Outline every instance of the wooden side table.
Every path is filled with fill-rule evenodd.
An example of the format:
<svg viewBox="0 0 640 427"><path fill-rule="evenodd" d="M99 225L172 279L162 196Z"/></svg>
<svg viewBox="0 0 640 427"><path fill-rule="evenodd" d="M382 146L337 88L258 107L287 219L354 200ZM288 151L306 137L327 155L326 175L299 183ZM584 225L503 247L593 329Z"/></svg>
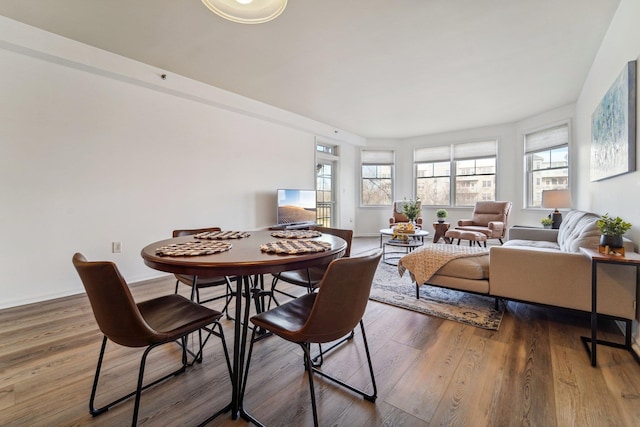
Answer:
<svg viewBox="0 0 640 427"><path fill-rule="evenodd" d="M450 243L450 239L446 237L445 236L446 231L450 228L450 223L446 222L433 222L433 227L435 231L435 233L433 239L433 243L437 243L440 239L441 238L443 238L446 243Z"/></svg>
<svg viewBox="0 0 640 427"><path fill-rule="evenodd" d="M631 347L631 321L626 319L625 343L623 344L607 341L597 339L597 264L613 264L631 266L636 268L640 267L640 254L633 252L628 252L623 256L618 256L599 253L596 249L580 247L580 251L591 260L592 274L591 280L592 292L591 315L591 337L580 337L587 351L591 358L591 366L597 366L596 353L597 344L624 349L630 351L636 361L640 362L638 357ZM591 346L587 345L591 342Z"/></svg>

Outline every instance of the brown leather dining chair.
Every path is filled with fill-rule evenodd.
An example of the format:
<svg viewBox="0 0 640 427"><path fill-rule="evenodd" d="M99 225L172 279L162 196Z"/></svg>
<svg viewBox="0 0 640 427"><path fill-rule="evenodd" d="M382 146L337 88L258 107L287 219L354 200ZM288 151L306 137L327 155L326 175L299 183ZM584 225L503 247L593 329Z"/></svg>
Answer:
<svg viewBox="0 0 640 427"><path fill-rule="evenodd" d="M223 313L200 305L180 295L172 294L138 303L135 302L126 283L114 263L103 261L89 263L82 254L76 253L72 260L84 286L99 328L104 334L94 379L89 404L90 413L95 416L103 413L113 406L135 395L132 425L136 426L142 390L183 372L189 364L187 358L185 337L189 334L203 329L209 332L193 361L200 359L204 346L212 334L221 339L229 374L231 377L231 368L227 349L222 328L218 321ZM146 347L141 359L136 390L99 408L94 406L107 339L126 347ZM182 357L181 366L176 370L144 386L143 381L146 360L149 353L156 346L182 339Z"/></svg>
<svg viewBox="0 0 640 427"><path fill-rule="evenodd" d="M276 285L280 281L299 286L304 287L310 292L317 288L325 273L327 266L321 266L304 269L287 271L274 275L272 282L271 290L272 296L277 292L294 299L297 296L276 289ZM341 238L346 241L347 245L343 258L350 256L353 233L353 230L332 228L317 226L312 229L318 231L324 234L330 234ZM277 305L278 303L274 296L274 301Z"/></svg>
<svg viewBox="0 0 640 427"><path fill-rule="evenodd" d="M367 305L373 278L381 256L381 250L367 256L337 259L330 263L318 288L318 292L309 293L253 317L249 320L257 327L265 329L286 340L300 345L304 354L304 365L308 375L314 423L318 426L318 418L313 377L317 374L360 395L365 399L374 402L377 396L377 388L364 326L362 319ZM359 323L360 325L373 391L369 394L346 383L313 366L310 353L311 343L327 343L341 338L350 333ZM251 359L257 328L253 330L242 389L243 395L246 390Z"/></svg>
<svg viewBox="0 0 640 427"><path fill-rule="evenodd" d="M221 311L228 314L227 309L233 295L233 290L231 286L231 278L224 276L208 278L199 278L196 276L192 276L179 274L175 274L176 282L175 292L177 295L180 282L192 288L191 296L191 300L195 301L201 304L224 298L226 303ZM179 229L173 231L173 238L178 237L192 235L204 232L210 232L221 231L221 227L208 227L210 228L190 229ZM200 300L200 289L218 286L226 286L225 294L217 296L204 300Z"/></svg>
<svg viewBox="0 0 640 427"><path fill-rule="evenodd" d="M277 306L279 304L275 296L276 292L292 298L296 298L296 296L277 289L276 288L277 283L281 281L298 286L305 287L308 293L313 292L319 285L327 269L327 265L303 269L287 271L276 274L273 277L270 295ZM343 257L350 257L353 234L353 231L348 229L340 229L317 226L312 229L318 231L324 234L330 234L341 238L346 241L347 245ZM314 366L322 366L324 354L346 341L354 337L352 333L344 339L323 350L321 343L319 346L319 354L313 357Z"/></svg>

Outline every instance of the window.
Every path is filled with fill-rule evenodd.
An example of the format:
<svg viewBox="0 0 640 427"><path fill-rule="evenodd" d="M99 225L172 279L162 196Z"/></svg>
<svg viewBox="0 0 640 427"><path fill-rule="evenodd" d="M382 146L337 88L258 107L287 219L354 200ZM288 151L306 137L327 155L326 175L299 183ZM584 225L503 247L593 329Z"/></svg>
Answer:
<svg viewBox="0 0 640 427"><path fill-rule="evenodd" d="M337 149L339 147L335 146L317 143L316 146L316 151L320 153L323 153L329 155L333 155L338 156Z"/></svg>
<svg viewBox="0 0 640 427"><path fill-rule="evenodd" d="M316 222L322 226L327 227L331 227L334 215L333 210L335 203L333 187L334 185L334 167L335 161L320 159L316 165Z"/></svg>
<svg viewBox="0 0 640 427"><path fill-rule="evenodd" d="M331 227L335 225L336 217L337 195L335 189L338 171L339 153L338 146L321 143L316 141L316 201L316 222L322 226Z"/></svg>
<svg viewBox="0 0 640 427"><path fill-rule="evenodd" d="M363 150L361 153L362 173L361 194L361 204L364 206L372 206L391 205L393 200L393 182L394 152L389 150Z"/></svg>
<svg viewBox="0 0 640 427"><path fill-rule="evenodd" d="M569 161L568 157L569 127L566 123L561 125L526 134L524 139L525 149L524 161L526 173L527 207L541 207L542 190L565 190L569 188Z"/></svg>
<svg viewBox="0 0 640 427"><path fill-rule="evenodd" d="M416 149L414 153L416 188L416 196L427 206L470 206L481 200L495 200L496 192L496 161L497 141L488 141L457 144Z"/></svg>
<svg viewBox="0 0 640 427"><path fill-rule="evenodd" d="M451 196L451 150L450 146L438 146L416 149L414 153L416 188L416 197L420 199L423 206L446 206L450 205Z"/></svg>

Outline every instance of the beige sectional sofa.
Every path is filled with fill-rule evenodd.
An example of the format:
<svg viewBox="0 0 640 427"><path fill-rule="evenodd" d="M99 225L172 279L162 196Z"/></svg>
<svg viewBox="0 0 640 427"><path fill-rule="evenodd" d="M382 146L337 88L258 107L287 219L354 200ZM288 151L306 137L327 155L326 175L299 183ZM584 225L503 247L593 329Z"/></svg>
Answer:
<svg viewBox="0 0 640 427"><path fill-rule="evenodd" d="M579 250L580 246L596 248L599 242L600 234L596 225L599 216L591 213L570 210L565 216L559 230L537 228L513 227L509 230L508 240L504 245L491 247L489 256L456 259L441 268L427 283L433 285L480 293L503 298L587 311L591 311L591 263ZM598 265L598 313L629 320L636 318L636 268L616 265ZM625 239L625 251L634 251L633 243Z"/></svg>

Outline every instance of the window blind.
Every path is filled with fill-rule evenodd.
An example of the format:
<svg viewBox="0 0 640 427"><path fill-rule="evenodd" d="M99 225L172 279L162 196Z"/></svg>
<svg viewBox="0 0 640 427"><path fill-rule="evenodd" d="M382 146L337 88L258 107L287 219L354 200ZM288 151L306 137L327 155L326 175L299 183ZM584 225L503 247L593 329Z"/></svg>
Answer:
<svg viewBox="0 0 640 427"><path fill-rule="evenodd" d="M394 165L394 152L390 150L361 150L361 160L362 164L390 165Z"/></svg>
<svg viewBox="0 0 640 427"><path fill-rule="evenodd" d="M414 151L414 162L424 162L445 161L449 161L451 157L451 149L449 144L445 146L426 147L420 148L416 148Z"/></svg>
<svg viewBox="0 0 640 427"><path fill-rule="evenodd" d="M525 153L535 152L568 144L569 140L569 129L568 124L564 124L558 126L531 133L525 135Z"/></svg>
<svg viewBox="0 0 640 427"><path fill-rule="evenodd" d="M486 157L491 157L496 156L497 147L497 143L494 139L489 141L475 142L455 144L453 150L455 160L476 159Z"/></svg>

